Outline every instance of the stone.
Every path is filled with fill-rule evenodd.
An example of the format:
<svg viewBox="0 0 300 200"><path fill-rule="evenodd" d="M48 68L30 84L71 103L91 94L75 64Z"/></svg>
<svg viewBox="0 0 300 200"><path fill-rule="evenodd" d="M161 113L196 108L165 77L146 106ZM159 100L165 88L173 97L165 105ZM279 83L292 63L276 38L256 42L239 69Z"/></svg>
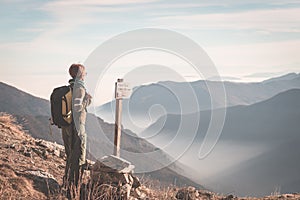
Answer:
<svg viewBox="0 0 300 200"><path fill-rule="evenodd" d="M234 199L234 196L231 194L226 197L227 200L230 200Z"/></svg>
<svg viewBox="0 0 300 200"><path fill-rule="evenodd" d="M26 151L25 153L24 151L24 156L29 157L30 157L31 159L32 155L30 151Z"/></svg>
<svg viewBox="0 0 300 200"><path fill-rule="evenodd" d="M199 192L193 187L190 186L186 188L182 188L177 192L176 197L177 199L186 200L194 200L198 199L199 195Z"/></svg>
<svg viewBox="0 0 300 200"><path fill-rule="evenodd" d="M42 151L42 155L44 159L47 159L49 155L49 154L45 149Z"/></svg>
<svg viewBox="0 0 300 200"><path fill-rule="evenodd" d="M66 156L66 154L64 150L60 150L59 158L60 157L61 158L65 158Z"/></svg>
<svg viewBox="0 0 300 200"><path fill-rule="evenodd" d="M53 155L58 156L56 157L60 157L60 150L56 149L53 151Z"/></svg>
<svg viewBox="0 0 300 200"><path fill-rule="evenodd" d="M35 143L36 145L44 148L48 148L48 147L44 141L42 140L37 140Z"/></svg>
<svg viewBox="0 0 300 200"><path fill-rule="evenodd" d="M42 153L43 154L41 150L37 148L32 148L32 151L35 152L38 156L42 157Z"/></svg>
<svg viewBox="0 0 300 200"><path fill-rule="evenodd" d="M119 191L119 195L126 199L130 199L131 190L137 188L141 185L138 178L132 175L134 167L132 164L124 159L111 155L109 156L105 156L99 160L98 159L92 168L91 175L94 185L111 185L117 188L117 191Z"/></svg>
<svg viewBox="0 0 300 200"><path fill-rule="evenodd" d="M128 161L126 161L126 160L113 155L108 155L110 156L105 156L102 158L100 160L101 163L110 168L115 170L119 173L131 173L134 168L134 165L130 165L132 164Z"/></svg>
<svg viewBox="0 0 300 200"><path fill-rule="evenodd" d="M41 170L26 170L20 173L24 176L32 180L36 188L37 187L43 193L48 195L53 194L58 191L60 187L57 181L52 174L49 173ZM45 183L47 184L48 188L46 188L44 187Z"/></svg>

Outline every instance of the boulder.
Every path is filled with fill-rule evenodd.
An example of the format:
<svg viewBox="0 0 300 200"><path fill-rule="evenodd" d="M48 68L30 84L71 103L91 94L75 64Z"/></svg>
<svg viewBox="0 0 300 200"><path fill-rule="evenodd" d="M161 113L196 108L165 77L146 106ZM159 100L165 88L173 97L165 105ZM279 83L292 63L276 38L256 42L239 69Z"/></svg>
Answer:
<svg viewBox="0 0 300 200"><path fill-rule="evenodd" d="M128 161L124 159L111 155L109 156L105 156L99 160L98 159L92 168L91 174L94 187L103 187L103 185L111 185L112 187L116 187L117 194L115 194L123 199L129 199L131 190L133 190L141 185L138 178L133 175L133 170L135 166Z"/></svg>

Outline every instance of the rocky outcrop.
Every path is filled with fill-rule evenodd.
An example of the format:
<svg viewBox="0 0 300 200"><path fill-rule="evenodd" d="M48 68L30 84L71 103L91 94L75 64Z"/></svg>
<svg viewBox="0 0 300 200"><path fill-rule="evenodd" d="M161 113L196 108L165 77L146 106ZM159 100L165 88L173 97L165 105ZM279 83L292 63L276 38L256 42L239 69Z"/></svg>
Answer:
<svg viewBox="0 0 300 200"><path fill-rule="evenodd" d="M141 186L138 177L134 176L133 173L134 165L124 159L112 155L106 156L97 161L94 165L92 169L92 179L94 187L97 187L101 190L97 191L102 194L103 192L102 188L108 185L115 188L115 194L123 199L128 199L132 198L131 195L133 191L136 197L142 193L134 190Z"/></svg>
<svg viewBox="0 0 300 200"><path fill-rule="evenodd" d="M35 139L25 133L21 126L17 125L15 119L11 116L4 113L0 113L0 171L3 173L0 173L0 199L50 199L60 193L61 175L63 173L65 160L64 159L65 155L63 146L43 140Z"/></svg>

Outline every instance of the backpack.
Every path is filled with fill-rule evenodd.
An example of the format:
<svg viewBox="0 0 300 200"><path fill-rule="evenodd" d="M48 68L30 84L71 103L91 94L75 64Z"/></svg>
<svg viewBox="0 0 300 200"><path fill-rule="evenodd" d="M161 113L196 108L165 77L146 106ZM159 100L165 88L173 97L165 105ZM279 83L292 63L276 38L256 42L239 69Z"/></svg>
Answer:
<svg viewBox="0 0 300 200"><path fill-rule="evenodd" d="M55 88L52 93L50 98L51 108L52 123L60 128L64 126L68 126L71 125L72 121L72 90L71 86L60 86L62 87Z"/></svg>

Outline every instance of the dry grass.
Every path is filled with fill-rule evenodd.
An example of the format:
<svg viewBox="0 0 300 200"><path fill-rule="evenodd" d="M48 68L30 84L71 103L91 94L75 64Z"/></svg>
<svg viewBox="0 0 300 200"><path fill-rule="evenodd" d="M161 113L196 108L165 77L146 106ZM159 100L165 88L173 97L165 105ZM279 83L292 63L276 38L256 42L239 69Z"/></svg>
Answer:
<svg viewBox="0 0 300 200"><path fill-rule="evenodd" d="M0 122L4 124L9 124L10 122L10 124L15 122L16 119L10 115L6 113L2 112L0 112Z"/></svg>
<svg viewBox="0 0 300 200"><path fill-rule="evenodd" d="M38 199L42 199L44 195L34 189L32 183L24 177L18 177L10 166L1 164L3 165L0 165L0 199L14 199L17 197L21 197L24 199L34 199L34 198Z"/></svg>
<svg viewBox="0 0 300 200"><path fill-rule="evenodd" d="M16 118L11 115L8 114L3 112L0 112L0 123L4 126L5 126L9 129L12 134L19 137L23 135L22 126L17 124L16 122Z"/></svg>

